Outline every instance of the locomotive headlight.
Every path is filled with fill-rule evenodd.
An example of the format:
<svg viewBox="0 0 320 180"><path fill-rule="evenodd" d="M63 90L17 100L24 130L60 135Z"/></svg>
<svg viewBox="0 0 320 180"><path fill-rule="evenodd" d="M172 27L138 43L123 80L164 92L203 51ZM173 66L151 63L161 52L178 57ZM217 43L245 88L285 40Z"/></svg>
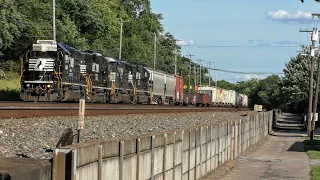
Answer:
<svg viewBox="0 0 320 180"><path fill-rule="evenodd" d="M30 87L30 84L28 84L25 86Z"/></svg>
<svg viewBox="0 0 320 180"><path fill-rule="evenodd" d="M47 88L50 88L52 86L49 84L48 83Z"/></svg>

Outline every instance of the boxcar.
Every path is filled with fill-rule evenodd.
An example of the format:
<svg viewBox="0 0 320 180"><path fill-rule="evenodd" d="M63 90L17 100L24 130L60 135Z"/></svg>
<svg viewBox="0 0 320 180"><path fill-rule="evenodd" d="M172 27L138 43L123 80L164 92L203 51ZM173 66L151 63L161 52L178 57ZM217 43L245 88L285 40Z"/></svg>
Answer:
<svg viewBox="0 0 320 180"><path fill-rule="evenodd" d="M203 103L203 94L201 94L193 92L186 92L188 93L184 93L184 99L183 97L184 101L184 105L190 105L197 106Z"/></svg>
<svg viewBox="0 0 320 180"><path fill-rule="evenodd" d="M175 93L175 102L176 104L180 104L183 103L184 86L184 81L183 77L179 76L176 75L175 78L176 78Z"/></svg>

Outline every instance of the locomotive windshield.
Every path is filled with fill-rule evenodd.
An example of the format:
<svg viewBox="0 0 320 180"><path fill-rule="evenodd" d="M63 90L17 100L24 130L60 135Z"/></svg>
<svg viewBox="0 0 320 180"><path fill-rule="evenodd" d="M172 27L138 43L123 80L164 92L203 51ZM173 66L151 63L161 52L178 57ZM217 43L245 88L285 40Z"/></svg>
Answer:
<svg viewBox="0 0 320 180"><path fill-rule="evenodd" d="M44 52L40 51L31 51L29 54L29 59L33 59L44 58L49 58L56 59L57 57L57 52L51 51Z"/></svg>

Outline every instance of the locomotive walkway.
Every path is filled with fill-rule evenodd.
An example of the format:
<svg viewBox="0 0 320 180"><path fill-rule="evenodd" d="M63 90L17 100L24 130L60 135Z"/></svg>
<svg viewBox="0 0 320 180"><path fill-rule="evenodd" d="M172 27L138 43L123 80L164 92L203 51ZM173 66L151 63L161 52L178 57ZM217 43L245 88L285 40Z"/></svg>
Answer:
<svg viewBox="0 0 320 180"><path fill-rule="evenodd" d="M286 179L305 180L310 179L310 170L311 170L308 157L304 151L303 140L301 137L306 136L305 132L299 130L298 124L300 119L296 116L291 114L282 114L277 119L279 129L274 132L273 136L269 136L262 145L254 150L254 148L250 154L246 153L238 158L233 166L229 168L230 172L225 175L220 175L220 177L213 174L219 174L219 172L215 172L202 179L205 180L214 179L227 180L242 180L247 179L258 180L262 179L275 180Z"/></svg>

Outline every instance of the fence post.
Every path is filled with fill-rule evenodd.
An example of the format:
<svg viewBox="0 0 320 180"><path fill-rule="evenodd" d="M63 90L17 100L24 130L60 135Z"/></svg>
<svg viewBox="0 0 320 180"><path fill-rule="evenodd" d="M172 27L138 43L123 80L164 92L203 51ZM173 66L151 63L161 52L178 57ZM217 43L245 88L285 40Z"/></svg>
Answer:
<svg viewBox="0 0 320 180"><path fill-rule="evenodd" d="M163 180L166 180L166 161L167 153L166 155L167 145L167 135L165 132L163 135L164 146L163 147Z"/></svg>
<svg viewBox="0 0 320 180"><path fill-rule="evenodd" d="M124 180L124 171L123 167L124 153L124 142L122 139L120 142L120 152L119 167L119 180Z"/></svg>
<svg viewBox="0 0 320 180"><path fill-rule="evenodd" d="M136 140L137 154L137 160L136 175L136 180L140 180L140 152L141 146L140 148L141 144L141 140L139 136Z"/></svg>
<svg viewBox="0 0 320 180"><path fill-rule="evenodd" d="M154 180L155 176L154 178L155 175L154 172L154 160L155 146L155 135L152 135L151 140L151 180Z"/></svg>

